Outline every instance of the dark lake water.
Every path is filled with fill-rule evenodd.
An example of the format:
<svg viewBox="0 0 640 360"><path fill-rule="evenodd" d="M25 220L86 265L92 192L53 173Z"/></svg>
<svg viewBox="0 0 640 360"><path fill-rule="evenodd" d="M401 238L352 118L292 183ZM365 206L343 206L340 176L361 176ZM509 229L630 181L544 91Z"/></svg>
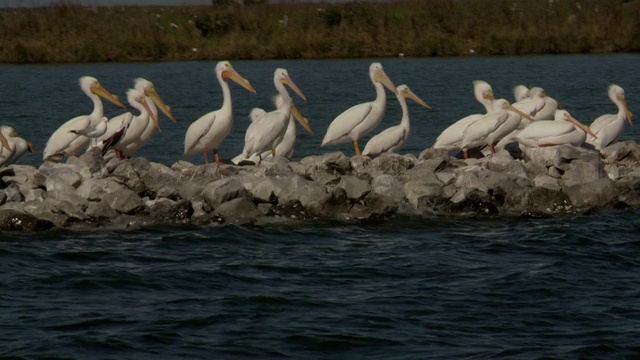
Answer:
<svg viewBox="0 0 640 360"><path fill-rule="evenodd" d="M302 223L292 226L248 227L226 226L157 226L118 231L80 232L61 230L29 235L0 233L0 358L151 359L293 358L298 359L533 359L544 358L595 359L636 358L640 352L640 225L637 210L532 220L466 217L396 218L383 224L361 226L330 223ZM450 122L483 109L473 99L471 82L479 78L492 84L496 96L513 100L511 88L518 84L542 87L576 117L587 124L600 114L616 112L605 91L611 82L624 87L631 112L640 111L640 54L478 58L378 59L396 85L407 84L434 109L431 113L411 103L412 133L404 153L420 154ZM62 122L91 110L91 104L78 88L77 78L92 74L121 99L135 76L152 80L163 99L172 106L178 125L161 118L163 130L138 155L169 165L181 158L185 129L201 114L221 107L220 89L213 75L214 62L0 66L0 112L3 124L12 125L41 152L49 136ZM235 118L233 132L220 148L223 159L240 153L251 107L271 107L273 69L284 66L309 100L298 107L310 120L316 136L300 133L293 159L331 151L354 152L351 144L319 148L329 122L344 109L375 97L366 72L371 60L336 60L328 61L235 61L232 65L255 86L256 95L232 84ZM386 116L378 131L399 122L400 112L394 96L389 96ZM625 127L621 139L640 139L637 127ZM20 163L39 166L42 159L27 153ZM107 103L106 116L118 115L119 109ZM189 160L202 164L202 155Z"/></svg>

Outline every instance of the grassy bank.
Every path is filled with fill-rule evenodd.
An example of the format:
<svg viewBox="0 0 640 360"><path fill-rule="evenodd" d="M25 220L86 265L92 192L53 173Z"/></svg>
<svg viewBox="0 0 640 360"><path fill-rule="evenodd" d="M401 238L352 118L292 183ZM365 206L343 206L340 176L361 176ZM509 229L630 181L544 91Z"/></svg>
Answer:
<svg viewBox="0 0 640 360"><path fill-rule="evenodd" d="M418 0L397 2L332 4L260 4L248 6L166 7L108 7L88 8L71 5L60 5L36 9L0 9L0 63L26 63L238 59L277 59L378 57L397 56L400 52L407 56L516 55L522 54L635 52L640 50L640 1L602 0L526 0Z"/></svg>

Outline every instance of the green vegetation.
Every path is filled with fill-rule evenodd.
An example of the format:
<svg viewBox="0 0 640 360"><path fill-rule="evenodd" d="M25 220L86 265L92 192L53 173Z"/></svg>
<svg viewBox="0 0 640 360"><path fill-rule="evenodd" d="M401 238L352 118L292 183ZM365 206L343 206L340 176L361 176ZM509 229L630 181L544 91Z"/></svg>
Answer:
<svg viewBox="0 0 640 360"><path fill-rule="evenodd" d="M52 7L33 9L0 9L0 63L26 63L238 59L287 59L381 57L396 56L400 53L410 56L518 55L522 54L634 52L640 50L640 0L597 0L413 0L415 1L327 4L268 4L257 2L244 6L233 5L174 7L90 7L60 4Z"/></svg>

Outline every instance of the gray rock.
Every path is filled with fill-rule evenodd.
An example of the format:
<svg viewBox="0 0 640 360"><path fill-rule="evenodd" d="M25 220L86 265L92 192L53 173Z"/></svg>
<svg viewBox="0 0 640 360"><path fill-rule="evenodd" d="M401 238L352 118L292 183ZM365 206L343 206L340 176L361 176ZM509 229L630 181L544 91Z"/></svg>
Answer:
<svg viewBox="0 0 640 360"><path fill-rule="evenodd" d="M377 176L382 171L373 165L373 161L367 156L355 156L350 159L351 168L346 174L352 174L359 177L368 177Z"/></svg>
<svg viewBox="0 0 640 360"><path fill-rule="evenodd" d="M542 187L536 187L523 192L521 198L520 203L517 207L518 211L524 215L536 217L547 216L556 213L566 213L573 210L573 205L569 197L561 191L551 189Z"/></svg>
<svg viewBox="0 0 640 360"><path fill-rule="evenodd" d="M0 230L5 231L11 231L32 232L49 230L55 226L52 222L42 219L40 219L30 214L14 210L8 210L0 209Z"/></svg>
<svg viewBox="0 0 640 360"><path fill-rule="evenodd" d="M525 159L535 164L538 164L548 168L548 167L553 166L561 171L565 171L573 160L582 159L586 160L589 159L599 158L598 154L592 150L568 145L563 145L561 146L539 148L527 148L525 151Z"/></svg>
<svg viewBox="0 0 640 360"><path fill-rule="evenodd" d="M136 170L140 176L141 181L144 183L146 189L145 194L154 198L166 198L175 200L180 197L180 182L178 181L179 175L171 169L163 165L155 163L151 163L147 168Z"/></svg>
<svg viewBox="0 0 640 360"><path fill-rule="evenodd" d="M279 178L279 186L273 190L278 199L279 203L288 203L294 201L299 201L305 209L309 205L314 203L324 198L328 192L326 188L314 182L295 174L289 176Z"/></svg>
<svg viewBox="0 0 640 360"><path fill-rule="evenodd" d="M313 203L311 207L306 208L297 200L293 200L289 201L280 203L273 208L274 216L285 219L296 220L306 220L310 217L307 211L308 208L313 208Z"/></svg>
<svg viewBox="0 0 640 360"><path fill-rule="evenodd" d="M14 183L12 183L7 186L3 191L6 197L5 198L5 202L21 202L25 200L25 198L23 194L22 194L18 185Z"/></svg>
<svg viewBox="0 0 640 360"><path fill-rule="evenodd" d="M60 227L79 226L89 223L125 227L140 226L157 222L189 222L195 224L209 224L213 222L250 223L265 223L316 218L351 221L372 221L383 220L397 213L432 216L442 212L488 214L499 212L527 216L540 216L613 207L640 206L640 147L631 142L614 144L600 153L587 149L568 146L526 150L522 160L517 160L504 150L490 156L464 160L451 157L448 152L429 149L423 152L419 160L412 155L386 154L372 159L362 156L348 157L339 152L305 158L296 163L277 156L254 166L242 166L209 164L196 166L184 161L175 162L171 168L139 158L118 161L111 154L102 159L94 152L70 158L66 164L47 162L36 170L32 167L15 167L0 171L0 205L3 210L13 210L47 220Z"/></svg>
<svg viewBox="0 0 640 360"><path fill-rule="evenodd" d="M256 177L252 175L248 175L238 179L241 183L243 187L247 189L252 194L254 202L269 203L273 203L277 202L278 198L275 194L274 189L281 185L277 178L271 177Z"/></svg>
<svg viewBox="0 0 640 360"><path fill-rule="evenodd" d="M88 170L92 177L98 178L102 178L106 177L109 173L104 159L99 148L92 148L80 156L77 160L76 166L77 165Z"/></svg>
<svg viewBox="0 0 640 360"><path fill-rule="evenodd" d="M610 204L617 199L619 192L615 183L607 177L591 180L593 181L578 183L570 186L566 186L562 189L569 197L574 206L580 210L596 207L603 207Z"/></svg>
<svg viewBox="0 0 640 360"><path fill-rule="evenodd" d="M351 205L346 192L343 188L335 187L330 193L326 193L315 201L311 202L306 206L304 215L306 216L307 214L321 218L336 218L340 214L347 214ZM291 203L302 206L302 204L298 201L292 201Z"/></svg>
<svg viewBox="0 0 640 360"><path fill-rule="evenodd" d="M482 192L486 193L488 192L488 188L480 178L478 175L478 172L468 171L458 171L456 179L455 184L457 188L462 189L468 189L466 190L476 189Z"/></svg>
<svg viewBox="0 0 640 360"><path fill-rule="evenodd" d="M364 200L368 215L364 218L362 217L362 213L359 217L360 219L365 219L369 221L374 220L381 220L386 219L390 217L395 214L398 210L398 204L390 198L386 196L381 194L369 193Z"/></svg>
<svg viewBox="0 0 640 360"><path fill-rule="evenodd" d="M94 179L90 178L85 180L75 191L76 195L88 201L100 201L107 191L101 186L101 181Z"/></svg>
<svg viewBox="0 0 640 360"><path fill-rule="evenodd" d="M640 161L640 146L636 142L632 141L622 141L620 142L616 142L612 144L601 150L601 153L604 158L606 163L627 163L638 164Z"/></svg>
<svg viewBox="0 0 640 360"><path fill-rule="evenodd" d="M355 176L347 175L341 177L341 182L336 186L344 189L349 199L355 201L359 200L372 191L372 188L369 182Z"/></svg>
<svg viewBox="0 0 640 360"><path fill-rule="evenodd" d="M14 183L20 185L27 185L31 188L35 188L38 187L38 184L34 184L33 180L36 173L37 173L37 169L33 166L12 164L9 168L2 169L0 176L1 178L0 185L5 186L9 184Z"/></svg>
<svg viewBox="0 0 640 360"><path fill-rule="evenodd" d="M215 214L223 219L225 223L232 224L248 224L253 223L261 218L264 215L259 211L254 203L245 197L240 197L224 202L214 210Z"/></svg>
<svg viewBox="0 0 640 360"><path fill-rule="evenodd" d="M407 170L411 169L416 165L418 161L415 157L407 156L403 156L398 154L392 153L388 153L377 157L371 161L371 165L376 169L379 169L382 173L386 174L395 175L399 175Z"/></svg>
<svg viewBox="0 0 640 360"><path fill-rule="evenodd" d="M120 162L118 166L113 170L112 175L119 182L134 192L138 195L144 195L146 191L145 185L142 181L139 174L135 171L131 161L125 160Z"/></svg>
<svg viewBox="0 0 640 360"><path fill-rule="evenodd" d="M231 178L222 178L222 179L212 182L205 186L202 192L202 196L206 202L211 208L215 209L223 203L241 197L250 197L250 194L239 181Z"/></svg>
<svg viewBox="0 0 640 360"><path fill-rule="evenodd" d="M444 210L450 212L459 213L470 212L484 214L493 214L497 213L499 204L496 204L495 200L488 194L476 188L461 188L451 199L451 203L445 205Z"/></svg>
<svg viewBox="0 0 640 360"><path fill-rule="evenodd" d="M181 161L173 165L171 169L179 173L178 182L195 186L204 186L209 183L221 179L223 176L221 170L222 167L227 168L227 165L220 166L216 164L208 164L196 166L187 166L188 163Z"/></svg>
<svg viewBox="0 0 640 360"><path fill-rule="evenodd" d="M405 197L405 191L403 191L403 185L396 178L391 175L387 174L382 174L372 179L371 183L372 191L377 194L385 195L397 203L401 202Z"/></svg>
<svg viewBox="0 0 640 360"><path fill-rule="evenodd" d="M404 183L404 191L406 199L413 205L415 209L423 209L425 206L431 208L433 203L440 202L440 198L442 197L442 192L443 186L441 184L421 180L417 180Z"/></svg>
<svg viewBox="0 0 640 360"><path fill-rule="evenodd" d="M118 217L118 213L114 210L108 205L104 202L100 201L101 202L90 202L85 212L87 216L96 219L112 219Z"/></svg>
<svg viewBox="0 0 640 360"><path fill-rule="evenodd" d="M537 175L534 179L534 186L536 187L540 187L549 189L555 191L560 191L561 189L561 185L559 180L547 174L539 174L541 175Z"/></svg>
<svg viewBox="0 0 640 360"><path fill-rule="evenodd" d="M427 148L421 152L418 158L422 160L435 159L448 160L450 157L450 151L445 149L441 149Z"/></svg>
<svg viewBox="0 0 640 360"><path fill-rule="evenodd" d="M580 160L576 160L569 163L561 179L564 187L569 187L578 184L591 182L603 178L607 177L600 162L589 162Z"/></svg>
<svg viewBox="0 0 640 360"><path fill-rule="evenodd" d="M312 156L306 157L300 160L300 164L305 168L305 172L308 176L318 171L325 172L329 172L341 175L345 174L349 171L351 171L351 162L349 158L341 152L335 152L317 156Z"/></svg>
<svg viewBox="0 0 640 360"><path fill-rule="evenodd" d="M80 173L81 170L74 166L66 164L56 164L53 166L47 167L41 166L37 173L45 177L44 186L47 191L67 191L71 187L74 189L78 187L84 179Z"/></svg>
<svg viewBox="0 0 640 360"><path fill-rule="evenodd" d="M271 158L267 161L263 161L260 165L264 170L264 174L267 176L286 176L294 173L290 165L291 161L285 157L281 156L276 156L275 158Z"/></svg>
<svg viewBox="0 0 640 360"><path fill-rule="evenodd" d="M25 212L39 219L52 222L57 227L67 227L80 219L73 219L62 210L59 203L48 199L43 200L45 201L36 201L13 203L8 203L3 205L2 209L13 210L21 212Z"/></svg>
<svg viewBox="0 0 640 360"><path fill-rule="evenodd" d="M193 208L190 201L186 200L175 201L165 198L149 201L146 205L148 206L151 216L164 220L177 221L185 221L190 219L194 212Z"/></svg>
<svg viewBox="0 0 640 360"><path fill-rule="evenodd" d="M140 197L132 190L126 188L110 192L105 194L101 201L112 209L119 213L132 215L146 210L146 206Z"/></svg>

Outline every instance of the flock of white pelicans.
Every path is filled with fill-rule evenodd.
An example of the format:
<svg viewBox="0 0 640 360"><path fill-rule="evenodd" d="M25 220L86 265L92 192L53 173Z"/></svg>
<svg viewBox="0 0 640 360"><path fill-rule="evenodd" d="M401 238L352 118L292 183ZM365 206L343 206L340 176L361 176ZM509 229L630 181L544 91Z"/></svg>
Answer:
<svg viewBox="0 0 640 360"><path fill-rule="evenodd" d="M632 127L632 116L627 106L623 88L612 84L608 91L609 97L618 109L617 113L600 116L588 127L577 121L541 88L519 85L514 88L515 103L511 104L506 99L495 99L490 85L483 81L473 81L475 98L485 107L487 113L470 115L452 124L439 135L433 147L462 152L466 159L471 149L484 148L493 153L507 144L515 142L527 147L540 147L567 144L580 146L585 142L600 150L614 141L620 134L627 120ZM161 131L158 121L158 109L176 123L169 107L161 99L150 81L140 78L134 80L134 88L127 90L127 101L139 114L128 112L110 119L103 116L103 98L125 109L123 104L93 77L85 76L80 79L80 88L94 102L92 114L75 117L63 124L50 137L43 152L44 161L62 161L65 156L78 155L93 147L99 147L103 154L112 149L119 158L129 158L149 141L156 130ZM426 108L431 108L405 85L396 87L385 73L380 63L371 63L368 74L376 90L376 98L372 101L353 106L335 118L329 126L321 144L325 146L353 142L356 155L373 156L402 149L409 135L410 127L406 99L411 99ZM291 156L296 135L295 119L312 134L309 123L296 108L285 86L286 85L305 101L305 97L284 69L279 68L274 71L274 84L278 94L275 99L276 110L270 111L254 108L249 115L251 122L246 131L243 152L232 160L235 164L245 160L258 162L269 156ZM185 135L184 158L201 153L208 163L207 152L212 149L216 163L221 163L217 149L231 131L233 122L231 94L228 80L232 80L250 92L256 93L250 83L237 72L228 61L219 61L214 72L222 89L223 99L222 108L202 116L190 125ZM0 167L16 162L27 150L36 153L30 143L19 137L14 128L7 126L0 126ZM378 126L383 118L386 106L385 87L396 95L402 109L402 118L400 124L389 128L372 137L361 153L358 141Z"/></svg>

